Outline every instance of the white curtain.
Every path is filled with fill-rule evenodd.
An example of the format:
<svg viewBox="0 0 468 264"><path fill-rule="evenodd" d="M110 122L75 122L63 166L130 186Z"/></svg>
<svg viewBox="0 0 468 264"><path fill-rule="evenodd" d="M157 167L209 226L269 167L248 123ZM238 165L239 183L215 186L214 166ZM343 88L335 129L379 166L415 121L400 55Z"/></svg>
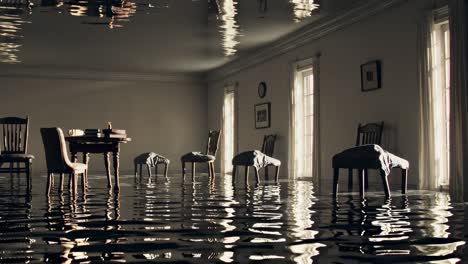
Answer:
<svg viewBox="0 0 468 264"><path fill-rule="evenodd" d="M431 65L433 64L432 52L432 45L433 41L431 37L434 25L434 20L431 14L427 19L420 24L418 30L418 76L420 99L420 115L419 124L420 130L419 141L419 185L420 189L434 190L437 186L437 180L434 166L436 163L435 159L434 146L435 139L434 136L434 109L432 104L433 92L432 82L433 78Z"/></svg>
<svg viewBox="0 0 468 264"><path fill-rule="evenodd" d="M319 54L316 57L309 59L293 63L291 73L290 110L289 135L289 157L288 164L290 177L297 177L312 176L314 181L318 184L320 169L320 124L319 111L320 107L319 102ZM303 100L301 90L304 84L302 79L303 75L300 73L306 68L312 68L313 82L312 80L313 94L313 115L312 130L312 154L313 152L312 160L308 162L312 167L312 175L299 175L302 168L297 168L298 160L305 159L304 153L301 149L297 149L297 141L303 139L297 138L298 134L296 130L301 130L307 124L301 124L297 119L296 106L303 104L299 100Z"/></svg>
<svg viewBox="0 0 468 264"><path fill-rule="evenodd" d="M450 110L450 170L450 193L453 200L460 201L468 201L468 181L464 181L464 175L468 176L468 98L468 82L467 78L468 68L467 62L468 58L467 23L468 25L467 12L467 0L450 0L449 3L451 47L451 72L450 83L451 87Z"/></svg>

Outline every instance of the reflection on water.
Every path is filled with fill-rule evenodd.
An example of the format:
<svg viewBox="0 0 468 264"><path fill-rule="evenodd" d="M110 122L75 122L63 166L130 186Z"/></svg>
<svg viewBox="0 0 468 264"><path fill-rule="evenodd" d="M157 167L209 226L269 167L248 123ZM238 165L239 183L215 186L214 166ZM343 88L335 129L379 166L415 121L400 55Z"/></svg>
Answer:
<svg viewBox="0 0 468 264"><path fill-rule="evenodd" d="M9 63L19 63L20 61L17 54L21 45L18 40L23 37L21 31L24 24L30 23L28 17L31 11L32 4L28 1L20 0L0 0L0 62Z"/></svg>
<svg viewBox="0 0 468 264"><path fill-rule="evenodd" d="M329 195L319 196L315 194L312 183L307 181L284 183L269 182L253 185L240 182L233 186L230 176L218 177L210 182L205 175L196 176L194 183L189 179L183 182L180 175L171 175L168 180L161 176L156 178L123 176L121 180L121 190L117 194L105 187L106 176L90 176L89 186L75 196L66 191L60 192L56 185L49 196L45 195L45 177L37 175L33 179L32 192L27 189L25 178L0 174L0 262L18 263L31 262L65 263L90 262L136 262L145 261L199 263L243 263L261 261L276 263L350 263L369 262L454 263L468 261L464 239L467 235L465 228L467 206L463 204L452 204L446 194L431 192L410 192L408 196L395 195L389 200L379 193L369 194L367 200L360 200L358 195L340 195L336 201Z"/></svg>
<svg viewBox="0 0 468 264"><path fill-rule="evenodd" d="M318 2L315 0L289 0L292 5L293 5L293 9L294 21L296 22L300 22L304 19L311 16L314 11L318 10L319 6L316 2Z"/></svg>
<svg viewBox="0 0 468 264"><path fill-rule="evenodd" d="M218 19L221 23L220 27L220 31L222 39L222 45L225 55L228 56L234 55L237 51L236 46L241 42L237 41L240 36L240 28L236 19L238 13L237 8L238 2L235 0L208 0L209 2L208 8L216 10L218 13L217 15Z"/></svg>

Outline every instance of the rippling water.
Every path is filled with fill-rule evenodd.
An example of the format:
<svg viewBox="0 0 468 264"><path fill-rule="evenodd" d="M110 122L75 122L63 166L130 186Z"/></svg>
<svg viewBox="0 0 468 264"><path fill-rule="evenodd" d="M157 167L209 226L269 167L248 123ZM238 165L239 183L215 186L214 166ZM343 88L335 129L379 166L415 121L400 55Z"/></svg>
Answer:
<svg viewBox="0 0 468 264"><path fill-rule="evenodd" d="M452 204L447 194L435 192L411 192L405 196L396 194L390 201L378 192L369 194L367 200L361 201L356 194L341 194L335 202L328 193L317 195L310 181L251 184L240 182L233 186L228 175L224 181L219 175L214 181L209 181L206 175L197 176L194 184L188 176L184 183L179 175L170 175L168 182L162 176L149 182L147 176L142 179L126 176L121 177L121 189L119 193L109 192L104 176L90 176L89 185L85 193L79 192L76 197L70 196L67 190L60 194L57 187L58 179L49 197L45 195L45 176L34 175L31 192L27 190L25 178L2 174L0 178L0 263L47 262L51 263L128 262L227 263L265 262L272 263L460 263L468 261L465 241L468 233L464 225L468 216L467 206L463 204Z"/></svg>

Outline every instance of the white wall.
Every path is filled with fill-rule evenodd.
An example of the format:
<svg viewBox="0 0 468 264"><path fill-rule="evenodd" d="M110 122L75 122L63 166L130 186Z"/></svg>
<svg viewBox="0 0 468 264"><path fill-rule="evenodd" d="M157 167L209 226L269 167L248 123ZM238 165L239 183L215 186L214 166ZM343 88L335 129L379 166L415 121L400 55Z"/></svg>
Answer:
<svg viewBox="0 0 468 264"><path fill-rule="evenodd" d="M30 127L29 152L37 157L33 164L36 173L45 172L44 152L39 130L42 127L60 126L65 130L71 128L104 128L107 121L111 121L114 128L127 129L128 136L132 138L132 142L122 145L120 159L122 172L128 172L133 170L133 158L138 154L150 151L154 151L169 158L172 162L170 172L180 171L180 156L188 151L197 150L203 150L206 143L207 128L206 88L196 82L127 81L123 80L116 81L104 80L79 79L80 74L76 73L77 79L45 77L41 78L31 77L0 77L1 93L0 116L30 116ZM103 155L91 155L91 161L90 165L91 173L104 171Z"/></svg>
<svg viewBox="0 0 468 264"><path fill-rule="evenodd" d="M290 64L297 60L314 56L317 52L321 52L320 99L320 120L322 167L321 179L326 188L330 189L332 175L331 160L332 156L355 143L356 129L359 122L385 121L383 146L395 154L408 159L411 164L409 180L410 186L415 186L418 180L418 99L416 44L417 24L430 7L430 0L410 1L345 28L253 67L248 68L220 80L210 83L208 94L210 103L208 125L212 127L219 126L223 91L223 87L226 83L239 82L239 146L241 151L254 148L259 148L264 134L275 133L279 135L275 156L281 159L287 165L288 155L288 126L289 122L288 103L290 84ZM360 65L375 58L382 61L383 88L372 92L362 93L360 86ZM257 130L254 126L253 113L254 105L261 102L272 102L272 123L270 128ZM257 95L257 86L260 81L266 81L268 87L267 96L261 100ZM399 183L400 173L395 170L389 180L393 183ZM282 166L281 178L287 178L287 166ZM380 177L371 177L370 182L380 185ZM343 171L342 180L346 177Z"/></svg>

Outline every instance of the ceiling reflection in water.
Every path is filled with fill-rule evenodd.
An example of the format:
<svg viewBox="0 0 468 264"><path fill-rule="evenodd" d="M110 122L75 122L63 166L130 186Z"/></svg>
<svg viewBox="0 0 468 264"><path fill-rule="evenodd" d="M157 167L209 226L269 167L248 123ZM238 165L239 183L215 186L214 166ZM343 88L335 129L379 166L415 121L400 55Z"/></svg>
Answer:
<svg viewBox="0 0 468 264"><path fill-rule="evenodd" d="M313 12L318 10L319 6L316 2L318 2L315 0L290 0L290 2L293 6L293 10L294 20L296 22L300 22L306 18L312 16Z"/></svg>
<svg viewBox="0 0 468 264"><path fill-rule="evenodd" d="M7 63L19 63L18 53L21 46L20 39L23 38L22 31L24 25L30 23L29 19L29 15L31 12L32 5L27 1L13 1L15 0L8 1L0 0L0 62Z"/></svg>
<svg viewBox="0 0 468 264"><path fill-rule="evenodd" d="M237 51L236 46L240 43L238 39L241 35L240 32L240 28L236 20L236 17L238 14L237 8L238 2L234 0L210 0L212 1L216 1L216 5L218 10L218 18L221 22L220 29L222 40L222 45L225 55L228 56L234 55Z"/></svg>

